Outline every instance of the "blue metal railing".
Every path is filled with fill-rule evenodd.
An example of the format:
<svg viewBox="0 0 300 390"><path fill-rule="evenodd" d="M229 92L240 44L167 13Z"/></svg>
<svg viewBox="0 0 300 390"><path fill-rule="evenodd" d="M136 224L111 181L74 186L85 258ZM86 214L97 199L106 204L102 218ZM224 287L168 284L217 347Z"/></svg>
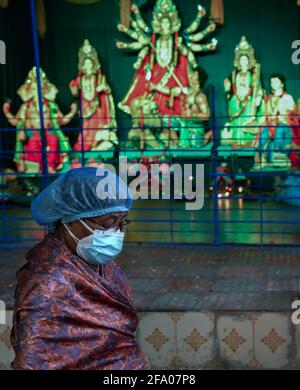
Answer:
<svg viewBox="0 0 300 390"><path fill-rule="evenodd" d="M117 129L119 133L120 143L111 154L108 160L117 166L119 155L127 155L134 161L138 161L142 158L153 158L154 162L163 161L169 164L178 163L198 163L205 164L205 200L203 209L196 211L186 211L184 207L185 198L181 201L169 200L154 200L136 201L130 215L132 223L127 235L127 241L136 243L207 244L213 245L236 244L276 245L300 245L300 163L292 169L275 168L269 171L260 169L252 171L255 157L262 163L261 157L265 150L260 144L254 148L232 147L228 144L222 146L220 133L230 118L218 115L216 91L213 87L210 92L211 120L203 125L204 132L211 131L211 139L206 147L200 148L193 146L184 149L172 146L171 130L179 132L185 128L184 124L163 126L159 129L150 129L153 134L165 129L168 137L160 148L147 148L143 151L136 149L127 141L129 132L133 127L125 123ZM47 131L55 134L57 129L46 129L45 122L48 118L43 115L43 100L40 76L40 62L34 0L29 0L31 8L33 42L38 86L38 96L41 128L37 129L41 141L38 149L27 150L27 155L40 154L41 166L39 172L17 172L13 164L14 150L3 146L3 130L8 134L16 133L16 129L8 127L0 131L0 211L1 215L0 244L30 243L41 239L46 232L32 221L29 208L34 196L60 174L49 174L48 158L59 153L59 150L48 151ZM84 136L85 131L82 110L81 98L79 98L79 126L65 128L62 132L66 135L81 137L81 148L77 165L82 166L90 164L87 160L94 151L85 151ZM300 143L290 148L281 148L280 152L289 158L292 151L300 154ZM71 146L67 154L70 160L70 167L74 166L74 151ZM106 152L99 152L99 161L106 161ZM293 179L295 183L285 184L287 178ZM186 128L196 130L200 127L190 125ZM203 135L193 141L203 141ZM261 130L269 126L259 125ZM87 129L97 132L99 128ZM245 126L250 129L258 126ZM300 127L295 124L294 131ZM145 137L146 144L150 139ZM295 115L294 122L298 121Z"/></svg>

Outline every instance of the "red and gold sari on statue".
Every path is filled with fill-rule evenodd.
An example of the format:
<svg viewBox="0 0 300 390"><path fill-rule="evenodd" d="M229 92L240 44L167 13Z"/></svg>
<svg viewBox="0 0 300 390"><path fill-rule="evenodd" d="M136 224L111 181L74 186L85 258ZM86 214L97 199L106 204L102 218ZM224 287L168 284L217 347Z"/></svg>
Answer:
<svg viewBox="0 0 300 390"><path fill-rule="evenodd" d="M158 109L163 116L173 116L184 117L186 113L186 102L187 96L182 93L178 96L174 97L174 102L171 102L171 97L158 91L150 91L150 82L155 85L159 85L169 89L181 87L187 88L190 84L189 77L189 66L188 59L186 56L179 54L178 63L176 67L172 65L168 67L161 67L158 63L154 63L153 68L151 72L152 76L150 81L147 80L147 68L150 62L150 55L147 55L140 69L136 73L128 94L120 105L121 109L128 113L130 112L130 107L133 101L138 98L143 96L147 96L153 101L157 103Z"/></svg>
<svg viewBox="0 0 300 390"><path fill-rule="evenodd" d="M150 368L148 360L141 351L135 337L135 333L138 321L136 312L132 304L131 291L126 278L122 271L114 262L102 267L90 265L71 252L69 248L52 235L48 235L45 239L28 253L26 258L27 264L16 273L18 282L15 297L13 328L11 336L12 345L16 355L12 365L13 369L58 370L138 370Z"/></svg>
<svg viewBox="0 0 300 390"><path fill-rule="evenodd" d="M102 72L99 70L97 76L93 75L89 76L85 75L80 75L70 83L71 90L81 91L81 112L83 120L83 141L80 133L79 136L74 146L74 151L89 151L96 147L99 141L97 141L97 135L103 128L108 127L116 128L115 117L115 110L112 95L106 90L99 92L97 91L98 83L98 79L102 76Z"/></svg>

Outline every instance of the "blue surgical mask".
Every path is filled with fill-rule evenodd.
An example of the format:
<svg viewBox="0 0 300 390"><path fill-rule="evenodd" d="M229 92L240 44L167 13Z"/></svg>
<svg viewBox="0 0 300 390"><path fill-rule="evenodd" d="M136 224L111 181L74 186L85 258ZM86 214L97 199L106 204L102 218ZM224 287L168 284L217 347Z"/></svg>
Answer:
<svg viewBox="0 0 300 390"><path fill-rule="evenodd" d="M120 253L122 249L123 245L124 237L124 233L119 230L112 229L104 230L94 230L89 227L84 221L80 220L81 224L85 226L92 234L81 239L78 239L64 223L64 225L67 230L72 238L74 239L77 244L76 251L78 255L89 263L100 265L104 265L114 260Z"/></svg>

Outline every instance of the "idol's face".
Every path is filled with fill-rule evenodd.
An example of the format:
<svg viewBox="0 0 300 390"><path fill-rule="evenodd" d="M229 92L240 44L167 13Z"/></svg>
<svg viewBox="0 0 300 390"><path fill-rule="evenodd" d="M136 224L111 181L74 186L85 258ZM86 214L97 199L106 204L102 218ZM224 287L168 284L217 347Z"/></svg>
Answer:
<svg viewBox="0 0 300 390"><path fill-rule="evenodd" d="M171 22L169 18L166 17L162 19L161 24L161 29L162 35L170 35L171 33Z"/></svg>
<svg viewBox="0 0 300 390"><path fill-rule="evenodd" d="M281 80L280 79L276 77L277 78L271 78L270 82L271 88L274 91L278 90L283 88L283 84Z"/></svg>
<svg viewBox="0 0 300 390"><path fill-rule="evenodd" d="M240 58L240 60L239 60L241 68L244 69L249 67L249 60L248 56L244 55L243 54Z"/></svg>
<svg viewBox="0 0 300 390"><path fill-rule="evenodd" d="M92 74L93 68L93 64L92 60L88 58L88 59L85 60L83 66L83 72L89 75Z"/></svg>

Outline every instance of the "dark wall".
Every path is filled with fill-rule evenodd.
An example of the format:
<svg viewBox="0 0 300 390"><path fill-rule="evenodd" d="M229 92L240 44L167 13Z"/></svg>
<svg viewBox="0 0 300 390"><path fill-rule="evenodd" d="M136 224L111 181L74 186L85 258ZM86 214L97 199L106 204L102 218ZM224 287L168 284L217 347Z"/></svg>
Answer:
<svg viewBox="0 0 300 390"><path fill-rule="evenodd" d="M300 38L300 7L296 7L296 0L225 0L225 26L217 31L216 35L219 41L218 51L214 54L202 55L198 56L198 62L208 76L205 88L208 92L212 85L216 87L217 97L217 112L221 117L226 113L222 80L230 74L233 64L233 52L242 35L246 35L255 48L257 58L262 65L263 76L266 86L269 75L274 72L282 73L287 77L287 89L296 99L300 98L300 66L293 65L291 61L292 50L291 45L293 41ZM100 0L97 4L86 6L71 4L62 0L45 0L46 6L48 31L45 39L40 41L41 63L49 78L60 89L58 100L63 110L73 101L67 85L77 72L77 53L85 37L97 48L102 63L102 67L113 90L116 102L121 100L128 88L134 73L132 66L137 56L116 49L115 40L122 37L115 28L119 18L119 0ZM30 18L27 0L12 0L12 6L7 10L0 10L0 38L7 41L8 58L6 66L0 66L0 97L9 96L17 103L16 94L17 87L22 83L29 68L34 65L31 40ZM177 6L185 27L192 21L197 11L198 0L174 0ZM154 1L150 0L142 9L146 19L150 22ZM209 10L210 0L204 0L200 2ZM204 21L203 26L208 25Z"/></svg>
<svg viewBox="0 0 300 390"><path fill-rule="evenodd" d="M15 93L18 87L23 83L29 69L33 63L33 53L31 27L30 11L27 0L12 0L10 7L4 10L0 9L0 39L6 43L6 65L0 65L0 170L2 164L9 165L12 159L12 153L7 151L14 149L15 141L15 132L6 130L9 126L4 118L2 111L2 105L6 98L13 98L12 109L15 110L19 107L20 101Z"/></svg>

